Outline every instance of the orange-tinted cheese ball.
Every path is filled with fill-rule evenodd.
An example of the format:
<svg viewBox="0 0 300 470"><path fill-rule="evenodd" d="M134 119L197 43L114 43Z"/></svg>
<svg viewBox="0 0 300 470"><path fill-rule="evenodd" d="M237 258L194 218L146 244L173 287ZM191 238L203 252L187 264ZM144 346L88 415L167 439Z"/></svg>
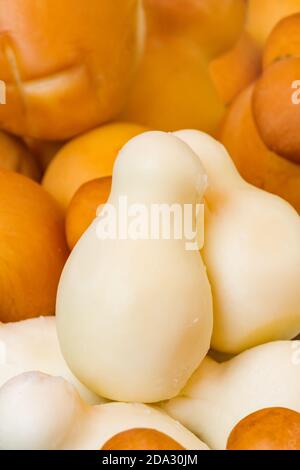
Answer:
<svg viewBox="0 0 300 470"><path fill-rule="evenodd" d="M100 449L104 451L123 450L178 450L185 450L182 446L170 437L163 433L153 429L134 429L125 431L118 434L113 437Z"/></svg>
<svg viewBox="0 0 300 470"><path fill-rule="evenodd" d="M298 412L283 408L271 408L258 411L248 416L238 423L231 433L227 445L227 450L300 450L300 415Z"/></svg>
<svg viewBox="0 0 300 470"><path fill-rule="evenodd" d="M110 194L112 179L111 177L104 177L102 178L93 180L82 185L75 194L68 208L66 216L66 235L68 244L70 249L73 249L77 242L92 222L96 216L97 210L101 204L105 204Z"/></svg>
<svg viewBox="0 0 300 470"><path fill-rule="evenodd" d="M64 231L64 219L60 209L50 195L45 192L42 187L28 178L13 172L0 170L0 322L13 322L43 315L49 315L54 314L57 285L68 254Z"/></svg>

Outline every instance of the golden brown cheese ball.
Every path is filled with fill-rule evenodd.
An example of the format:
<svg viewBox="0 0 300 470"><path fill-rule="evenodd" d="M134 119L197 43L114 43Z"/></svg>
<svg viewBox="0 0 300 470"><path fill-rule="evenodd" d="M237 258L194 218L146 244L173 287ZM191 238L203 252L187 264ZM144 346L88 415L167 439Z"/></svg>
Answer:
<svg viewBox="0 0 300 470"><path fill-rule="evenodd" d="M300 165L292 162L273 152L267 148L260 136L253 115L252 108L253 86L251 86L242 92L233 102L229 108L220 132L220 139L227 149L232 157L239 171L246 180L252 184L265 190L278 195L290 202L300 214Z"/></svg>
<svg viewBox="0 0 300 470"><path fill-rule="evenodd" d="M76 244L86 230L95 218L100 205L105 204L110 194L111 189L112 177L109 176L89 181L81 186L72 199L67 211L66 218L66 235L68 244L70 249L73 249Z"/></svg>
<svg viewBox="0 0 300 470"><path fill-rule="evenodd" d="M293 56L299 55L300 49L300 34L299 30L300 26L300 11L299 13L288 16L279 21L270 34L266 42L263 53L263 64L264 68L278 60L284 59Z"/></svg>
<svg viewBox="0 0 300 470"><path fill-rule="evenodd" d="M239 170L247 181L259 187L282 197L292 204L300 214L300 139L299 135L300 114L300 13L296 13L281 20L272 31L264 45L263 54L263 68L260 77L253 86L243 91L232 103L222 124L220 138L231 154ZM275 1L273 8L276 4L278 8L280 2ZM288 2L280 3L283 7ZM268 2L261 2L266 6Z"/></svg>
<svg viewBox="0 0 300 470"><path fill-rule="evenodd" d="M248 416L239 422L230 435L227 445L227 450L300 450L300 413L284 408L268 408L256 412Z"/></svg>
<svg viewBox="0 0 300 470"><path fill-rule="evenodd" d="M152 429L145 429L139 428L122 432L114 436L100 449L104 451L127 450L178 450L185 450L182 446L173 439L162 432Z"/></svg>
<svg viewBox="0 0 300 470"><path fill-rule="evenodd" d="M56 291L61 272L68 255L64 232L64 218L55 201L44 191L42 187L28 178L13 172L0 170L0 322L13 322L43 315L50 315L55 313L55 307Z"/></svg>
<svg viewBox="0 0 300 470"><path fill-rule="evenodd" d="M289 160L300 164L300 135L299 131L300 119L300 35L300 13L288 17L281 21L275 28L268 39L264 53L264 72L255 87L253 98L253 114L261 137L269 149Z"/></svg>
<svg viewBox="0 0 300 470"><path fill-rule="evenodd" d="M0 127L19 135L48 140L63 140L83 132L113 118L122 108L136 66L138 51L138 11L139 1L135 0L1 0L0 5L0 79L7 83L7 104L0 107Z"/></svg>

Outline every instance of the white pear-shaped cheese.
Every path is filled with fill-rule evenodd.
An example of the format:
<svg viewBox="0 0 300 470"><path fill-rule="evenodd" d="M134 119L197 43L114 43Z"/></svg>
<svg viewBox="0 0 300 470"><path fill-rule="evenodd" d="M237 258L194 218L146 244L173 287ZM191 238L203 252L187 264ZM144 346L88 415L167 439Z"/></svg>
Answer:
<svg viewBox="0 0 300 470"><path fill-rule="evenodd" d="M42 317L14 323L4 324L0 324L0 386L13 377L27 371L38 371L53 375L58 375L64 378L74 385L84 400L91 404L96 404L102 402L103 400L80 383L71 372L66 363L61 353L58 341L56 329L56 321L55 317Z"/></svg>
<svg viewBox="0 0 300 470"><path fill-rule="evenodd" d="M220 364L207 357L182 391L178 397L164 404L164 408L172 417L176 419L206 442L212 449L225 449L229 435L239 421L254 412L268 407L282 407L300 412L300 342L296 341L271 342L270 343L256 347L242 353L229 361Z"/></svg>
<svg viewBox="0 0 300 470"><path fill-rule="evenodd" d="M211 137L198 131L180 131L175 134L190 146L198 155L208 174L208 188L205 197L207 203L205 223L205 241L203 255L212 287L214 306L214 328L212 342L212 347L218 351L235 354L250 347L270 341L292 339L300 332L300 218L296 211L283 199L254 187L245 182L238 173L229 155L223 146Z"/></svg>
<svg viewBox="0 0 300 470"><path fill-rule="evenodd" d="M156 430L171 438L188 450L208 450L207 446L190 432L163 412L141 404L114 403L105 405L89 406L82 401L74 388L62 378L54 377L39 373L26 373L12 379L0 388L0 450L100 450L112 438L122 432L139 428Z"/></svg>
<svg viewBox="0 0 300 470"><path fill-rule="evenodd" d="M63 272L58 290L57 305L58 330L60 342L65 359L76 376L97 394L117 401L156 402L176 395L204 358L209 348L212 330L212 302L211 291L205 268L198 250L190 251L184 238L156 239L150 236L151 228L146 228L149 238L133 239L128 230L124 239L99 237L99 218L97 218L83 236L71 254ZM100 214L100 219L108 205L116 209L117 217L127 218L120 204L120 198L126 197L129 208L136 204L146 209L150 214L154 205L195 205L202 197L206 183L206 176L199 159L188 146L172 135L160 132L149 132L132 139L119 154L114 168L112 190L108 203Z"/></svg>

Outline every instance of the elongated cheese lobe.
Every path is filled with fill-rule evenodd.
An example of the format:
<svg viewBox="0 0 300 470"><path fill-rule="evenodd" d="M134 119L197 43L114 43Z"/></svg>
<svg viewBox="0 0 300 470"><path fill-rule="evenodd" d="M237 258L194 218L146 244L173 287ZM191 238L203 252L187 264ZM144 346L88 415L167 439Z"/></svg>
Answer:
<svg viewBox="0 0 300 470"><path fill-rule="evenodd" d="M171 215L165 223L170 232L165 237L163 227L159 226L157 236L152 236L152 208L162 207L168 210L175 205L181 214L187 204L194 210L205 190L207 178L199 159L188 146L172 135L160 132L149 132L136 137L130 141L119 154L114 169L111 194L108 203L77 244L71 255L61 278L57 300L58 332L63 353L74 374L93 391L113 400L123 401L156 402L176 395L205 356L209 348L212 329L212 303L211 290L199 250L188 250L186 233L176 238L173 233L178 221ZM99 233L99 226L109 208L119 218L129 223L124 233L106 237ZM131 237L132 227L126 210L120 201L125 196L128 211L142 207L146 219L139 220L142 237Z"/></svg>
<svg viewBox="0 0 300 470"><path fill-rule="evenodd" d="M243 180L225 148L211 137L198 131L187 130L175 133L197 153L208 175L208 189L205 195L207 206L205 222L205 242L203 254L213 292L214 308L214 328L212 342L213 349L222 352L236 354L251 347L270 341L292 339L300 332L300 218L294 209L283 199L252 186Z"/></svg>

